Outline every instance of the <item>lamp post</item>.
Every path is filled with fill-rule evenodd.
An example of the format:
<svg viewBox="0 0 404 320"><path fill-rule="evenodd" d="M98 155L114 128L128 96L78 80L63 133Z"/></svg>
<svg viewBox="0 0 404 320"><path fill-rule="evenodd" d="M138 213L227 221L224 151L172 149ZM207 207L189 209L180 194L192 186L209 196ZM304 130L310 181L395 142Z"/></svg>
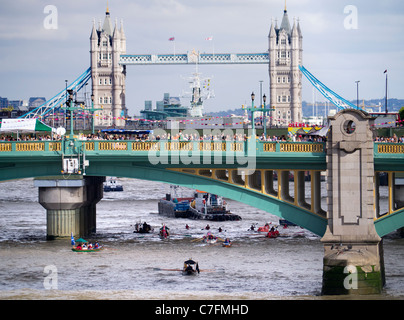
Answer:
<svg viewBox="0 0 404 320"><path fill-rule="evenodd" d="M82 108L81 106L76 106L74 105L78 102L76 101L74 101L74 93L72 89L68 89L70 90L67 90L68 96L68 98L66 102L66 107L64 108L63 109L67 111L70 111L70 139L73 139L74 133L74 115L73 113L74 111Z"/></svg>
<svg viewBox="0 0 404 320"><path fill-rule="evenodd" d="M387 115L388 111L388 75L387 70L388 72L387 68L384 72L386 75L386 87L385 102L385 112Z"/></svg>
<svg viewBox="0 0 404 320"><path fill-rule="evenodd" d="M95 132L94 123L94 117L95 111L104 109L102 107L100 108L94 108L94 94L91 94L91 98L92 104L91 108L88 110L92 112L92 134L96 133Z"/></svg>
<svg viewBox="0 0 404 320"><path fill-rule="evenodd" d="M91 96L91 100L92 104L91 104L92 120L92 134L94 134L94 95L92 92Z"/></svg>
<svg viewBox="0 0 404 320"><path fill-rule="evenodd" d="M264 110L263 116L264 132L265 140L267 136L266 120L266 111L265 111ZM263 98L264 105L263 103L263 109L265 110L266 104L266 96L264 93Z"/></svg>
<svg viewBox="0 0 404 320"><path fill-rule="evenodd" d="M65 80L65 104L67 108L68 93L67 90L67 86L68 80ZM66 111L65 109L64 116L64 125L65 129L67 125L67 120L66 120L67 118Z"/></svg>
<svg viewBox="0 0 404 320"><path fill-rule="evenodd" d="M254 136L255 134L255 128L254 113L258 111L262 112L264 115L264 133L266 137L266 122L265 113L269 111L273 111L276 109L272 108L266 108L266 98L267 98L265 94L264 95L262 98L264 102L264 104L260 107L262 108L255 108L254 104L255 96L254 92L251 94L252 106L251 108L244 108L243 106L243 109L251 111L252 123L252 128Z"/></svg>
<svg viewBox="0 0 404 320"><path fill-rule="evenodd" d="M254 114L255 110L253 109L255 108L254 105L255 95L253 91L251 95L252 105L251 109L252 119L252 129L255 136L255 123Z"/></svg>
<svg viewBox="0 0 404 320"><path fill-rule="evenodd" d="M359 110L359 85L360 81L355 81L357 85L357 107Z"/></svg>

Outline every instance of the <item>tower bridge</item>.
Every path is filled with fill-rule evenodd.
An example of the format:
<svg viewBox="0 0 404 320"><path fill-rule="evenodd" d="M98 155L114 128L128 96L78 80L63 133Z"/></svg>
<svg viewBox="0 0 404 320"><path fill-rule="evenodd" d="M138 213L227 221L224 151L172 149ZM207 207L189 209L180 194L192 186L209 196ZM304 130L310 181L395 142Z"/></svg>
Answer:
<svg viewBox="0 0 404 320"><path fill-rule="evenodd" d="M101 126L109 126L113 125L120 127L124 125L123 118L127 115L126 99L126 86L125 82L128 71L126 66L149 65L159 65L210 64L214 65L245 64L263 64L268 66L270 85L270 106L276 106L276 111L270 111L272 125L293 122L302 122L302 78L298 66L302 64L303 40L299 22L295 22L291 28L286 8L285 8L281 26L272 23L269 34L268 43L268 51L259 53L200 53L193 50L187 53L173 54L127 54L126 49L126 36L121 22L120 29L116 23L113 28L109 10L107 9L103 25L97 29L94 22L91 33L90 44L92 92L94 97L94 107L101 110L97 112L96 125Z"/></svg>

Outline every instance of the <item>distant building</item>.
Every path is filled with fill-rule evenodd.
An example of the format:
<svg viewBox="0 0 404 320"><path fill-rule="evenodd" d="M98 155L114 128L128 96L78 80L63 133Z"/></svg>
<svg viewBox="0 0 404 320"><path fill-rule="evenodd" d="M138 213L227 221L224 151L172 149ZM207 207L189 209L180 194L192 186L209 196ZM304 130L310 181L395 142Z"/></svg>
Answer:
<svg viewBox="0 0 404 320"><path fill-rule="evenodd" d="M0 109L7 108L8 106L8 100L9 99L5 98L0 97Z"/></svg>
<svg viewBox="0 0 404 320"><path fill-rule="evenodd" d="M43 97L31 97L28 102L28 105L29 109L34 109L38 107L46 102L46 99Z"/></svg>
<svg viewBox="0 0 404 320"><path fill-rule="evenodd" d="M9 100L8 105L13 107L16 110L27 110L28 112L28 101L26 100Z"/></svg>
<svg viewBox="0 0 404 320"><path fill-rule="evenodd" d="M145 101L145 109L139 112L143 115L143 119L150 120L165 120L170 117L187 117L189 108L181 106L180 97L171 97L169 93L164 93L164 97L162 101L157 101L155 110L152 106L152 101Z"/></svg>
<svg viewBox="0 0 404 320"><path fill-rule="evenodd" d="M216 117L208 116L202 117L172 118L168 118L166 127L171 130L176 129L182 130L191 129L205 129L209 130L220 129L243 129L246 122L246 119L242 116L235 116L233 115L228 117Z"/></svg>

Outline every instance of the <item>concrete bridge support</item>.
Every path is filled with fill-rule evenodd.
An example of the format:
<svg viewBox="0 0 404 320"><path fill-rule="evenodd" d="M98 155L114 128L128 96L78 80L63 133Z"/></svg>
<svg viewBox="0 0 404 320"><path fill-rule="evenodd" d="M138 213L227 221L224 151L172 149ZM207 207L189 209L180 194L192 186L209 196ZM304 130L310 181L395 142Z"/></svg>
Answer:
<svg viewBox="0 0 404 320"><path fill-rule="evenodd" d="M373 159L373 133L370 128L374 120L362 111L354 110L345 110L330 118L331 130L328 136L327 149L327 160L328 224L326 232L322 240L325 249L323 265L323 294L329 295L334 294L376 294L380 293L384 284L384 268L382 242L375 229L374 220L376 216L374 191L375 187L375 177Z"/></svg>
<svg viewBox="0 0 404 320"><path fill-rule="evenodd" d="M96 204L103 198L103 183L106 177L77 177L66 179L63 177L44 178L35 180L35 186L39 187L39 202L47 211L47 239L55 239L61 237L70 237L71 233L75 236L86 236L96 231Z"/></svg>

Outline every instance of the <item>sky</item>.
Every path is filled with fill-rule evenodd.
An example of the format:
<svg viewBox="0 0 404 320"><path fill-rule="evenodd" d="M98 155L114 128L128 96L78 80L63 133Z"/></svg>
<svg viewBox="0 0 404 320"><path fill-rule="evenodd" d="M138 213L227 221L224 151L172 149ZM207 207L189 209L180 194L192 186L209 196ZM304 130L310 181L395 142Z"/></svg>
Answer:
<svg viewBox="0 0 404 320"><path fill-rule="evenodd" d="M294 18L299 19L303 37L303 65L323 83L346 99L355 100L358 93L355 81L359 81L359 99L384 99L386 75L383 71L388 70L388 97L403 99L404 49L404 0L287 0L287 9L292 26ZM0 5L0 96L10 99L28 99L33 96L42 96L49 99L65 87L65 80L73 81L90 66L89 41L93 20L103 22L108 0L1 0ZM268 51L268 38L271 22L277 19L280 26L285 4L283 0L109 0L108 5L112 21L123 21L127 42L127 54L161 54L174 52L174 43L167 39L175 36L175 52L179 54L191 51L223 53L259 53ZM269 96L269 84L268 65L225 65L207 66L199 65L199 72L210 79L216 97L205 102L205 113L240 108L244 104L249 104L252 90L260 96L260 81L262 81L262 94ZM160 101L166 91L173 96L179 96L189 89L186 78L196 70L194 65L178 66L127 66L126 101L129 115L140 115L145 100ZM326 100L303 78L303 100L310 102ZM49 10L48 5L57 11L57 19L50 21L49 17L56 12ZM189 98L182 101L187 106Z"/></svg>

